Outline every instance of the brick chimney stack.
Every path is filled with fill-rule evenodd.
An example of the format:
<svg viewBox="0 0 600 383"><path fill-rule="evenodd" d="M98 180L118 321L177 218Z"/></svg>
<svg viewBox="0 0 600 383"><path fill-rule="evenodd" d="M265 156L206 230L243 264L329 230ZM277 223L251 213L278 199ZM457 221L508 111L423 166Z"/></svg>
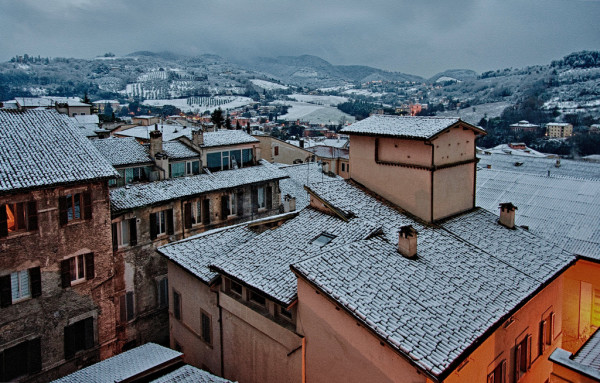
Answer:
<svg viewBox="0 0 600 383"><path fill-rule="evenodd" d="M499 223L504 226L510 229L514 229L515 225L515 212L518 208L508 201L507 203L502 203L499 205L500 209L500 216Z"/></svg>
<svg viewBox="0 0 600 383"><path fill-rule="evenodd" d="M200 128L192 130L192 141L194 145L200 147L204 145L204 140L203 129L201 126Z"/></svg>
<svg viewBox="0 0 600 383"><path fill-rule="evenodd" d="M399 233L398 248L398 252L402 254L405 258L414 258L417 253L417 240L418 232L410 225L400 227Z"/></svg>
<svg viewBox="0 0 600 383"><path fill-rule="evenodd" d="M155 124L155 130L151 131L150 130L149 136L150 134L150 157L155 158L157 154L162 152L162 132L158 130L158 126L159 125Z"/></svg>

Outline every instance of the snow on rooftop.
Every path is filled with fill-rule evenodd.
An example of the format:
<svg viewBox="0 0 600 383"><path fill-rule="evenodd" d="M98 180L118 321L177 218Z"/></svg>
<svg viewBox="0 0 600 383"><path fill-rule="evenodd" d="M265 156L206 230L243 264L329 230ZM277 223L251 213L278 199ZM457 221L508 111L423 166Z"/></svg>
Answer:
<svg viewBox="0 0 600 383"><path fill-rule="evenodd" d="M600 180L581 179L555 176L550 177L513 171L496 170L492 169L479 169L477 175L476 204L499 215L499 203L510 202L517 206L516 217L516 224L528 226L531 231L573 253L600 259Z"/></svg>
<svg viewBox="0 0 600 383"><path fill-rule="evenodd" d="M213 132L204 132L204 143L203 147L213 147L231 145L241 144L248 143L257 143L260 141L245 132L241 130L222 130L224 129Z"/></svg>
<svg viewBox="0 0 600 383"><path fill-rule="evenodd" d="M478 168L486 168L489 164L492 170L503 170L545 176L560 176L593 179L600 180L600 163L585 161L572 160L543 157L525 156L517 157L510 155L493 153L490 155L478 154L479 161ZM559 166L557 166L557 160L559 160ZM486 153L489 150L485 149Z"/></svg>
<svg viewBox="0 0 600 383"><path fill-rule="evenodd" d="M116 213L140 207L153 205L190 196L199 195L208 192L227 189L249 184L278 180L287 177L285 173L271 166L260 165L233 170L220 171L210 174L202 174L194 176L177 178L142 184L129 185L111 190L110 194L112 212Z"/></svg>
<svg viewBox="0 0 600 383"><path fill-rule="evenodd" d="M226 383L231 381L214 375L208 372L189 365L185 365L172 372L152 381L152 383Z"/></svg>
<svg viewBox="0 0 600 383"><path fill-rule="evenodd" d="M132 137L120 138L111 137L106 139L92 140L91 142L102 155L115 167L127 165L139 165L152 163L152 159L150 158L146 147L138 143L136 139Z"/></svg>
<svg viewBox="0 0 600 383"><path fill-rule="evenodd" d="M183 353L152 343L148 343L107 359L73 373L62 378L54 381L54 383L79 383L83 382L106 383L118 382L133 378L166 363L182 360Z"/></svg>
<svg viewBox="0 0 600 383"><path fill-rule="evenodd" d="M117 173L110 164L80 132L78 128L70 118L54 110L36 109L27 111L7 110L0 110L0 149L4 155L0 158L0 193L25 189L72 183L81 183L116 177Z"/></svg>
<svg viewBox="0 0 600 383"><path fill-rule="evenodd" d="M338 181L343 179L337 175L333 177L323 173L320 166L315 163L304 163L306 164L288 165L279 165L279 168L287 174L289 178L280 180L279 185L282 198L286 195L289 195L296 198L296 207L298 211L309 205L309 199L307 191L304 189L304 185L311 185L319 182Z"/></svg>
<svg viewBox="0 0 600 383"><path fill-rule="evenodd" d="M422 139L427 139L436 135L451 126L459 122L460 118L421 117L413 117L385 115L374 115L344 128L339 132L347 134L376 135L395 137Z"/></svg>
<svg viewBox="0 0 600 383"><path fill-rule="evenodd" d="M178 141L168 141L163 143L163 152L171 159L184 159L188 158L199 157L201 154L193 150L183 143Z"/></svg>

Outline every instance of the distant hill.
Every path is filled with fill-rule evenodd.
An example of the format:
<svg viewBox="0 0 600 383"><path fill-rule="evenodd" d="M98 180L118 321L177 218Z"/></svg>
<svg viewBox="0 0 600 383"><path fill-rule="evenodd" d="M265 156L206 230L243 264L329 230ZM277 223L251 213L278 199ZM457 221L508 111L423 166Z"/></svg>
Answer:
<svg viewBox="0 0 600 383"><path fill-rule="evenodd" d="M454 79L458 81L475 80L478 76L477 72L467 69L450 69L435 75L429 79L429 83L435 83L441 78L445 78Z"/></svg>

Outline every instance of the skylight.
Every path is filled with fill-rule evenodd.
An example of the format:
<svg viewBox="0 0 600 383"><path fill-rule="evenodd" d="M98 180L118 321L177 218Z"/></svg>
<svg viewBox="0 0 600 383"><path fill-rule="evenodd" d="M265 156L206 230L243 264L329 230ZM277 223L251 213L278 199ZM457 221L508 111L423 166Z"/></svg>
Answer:
<svg viewBox="0 0 600 383"><path fill-rule="evenodd" d="M322 246L320 247L324 246L333 240L336 236L330 234L325 232L323 232L312 241L311 243L317 245Z"/></svg>

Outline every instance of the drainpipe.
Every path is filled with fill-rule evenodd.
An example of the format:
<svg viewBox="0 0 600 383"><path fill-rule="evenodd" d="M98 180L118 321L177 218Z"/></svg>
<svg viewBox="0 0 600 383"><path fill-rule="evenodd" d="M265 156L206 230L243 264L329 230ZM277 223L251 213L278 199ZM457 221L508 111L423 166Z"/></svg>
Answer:
<svg viewBox="0 0 600 383"><path fill-rule="evenodd" d="M302 340L302 383L306 383L306 337L303 337Z"/></svg>
<svg viewBox="0 0 600 383"><path fill-rule="evenodd" d="M218 289L215 293L217 294L217 304L219 311L219 317L218 322L219 322L220 344L220 368L221 376L224 377L224 359L223 338L223 331L222 312L222 308L220 305L220 295Z"/></svg>

